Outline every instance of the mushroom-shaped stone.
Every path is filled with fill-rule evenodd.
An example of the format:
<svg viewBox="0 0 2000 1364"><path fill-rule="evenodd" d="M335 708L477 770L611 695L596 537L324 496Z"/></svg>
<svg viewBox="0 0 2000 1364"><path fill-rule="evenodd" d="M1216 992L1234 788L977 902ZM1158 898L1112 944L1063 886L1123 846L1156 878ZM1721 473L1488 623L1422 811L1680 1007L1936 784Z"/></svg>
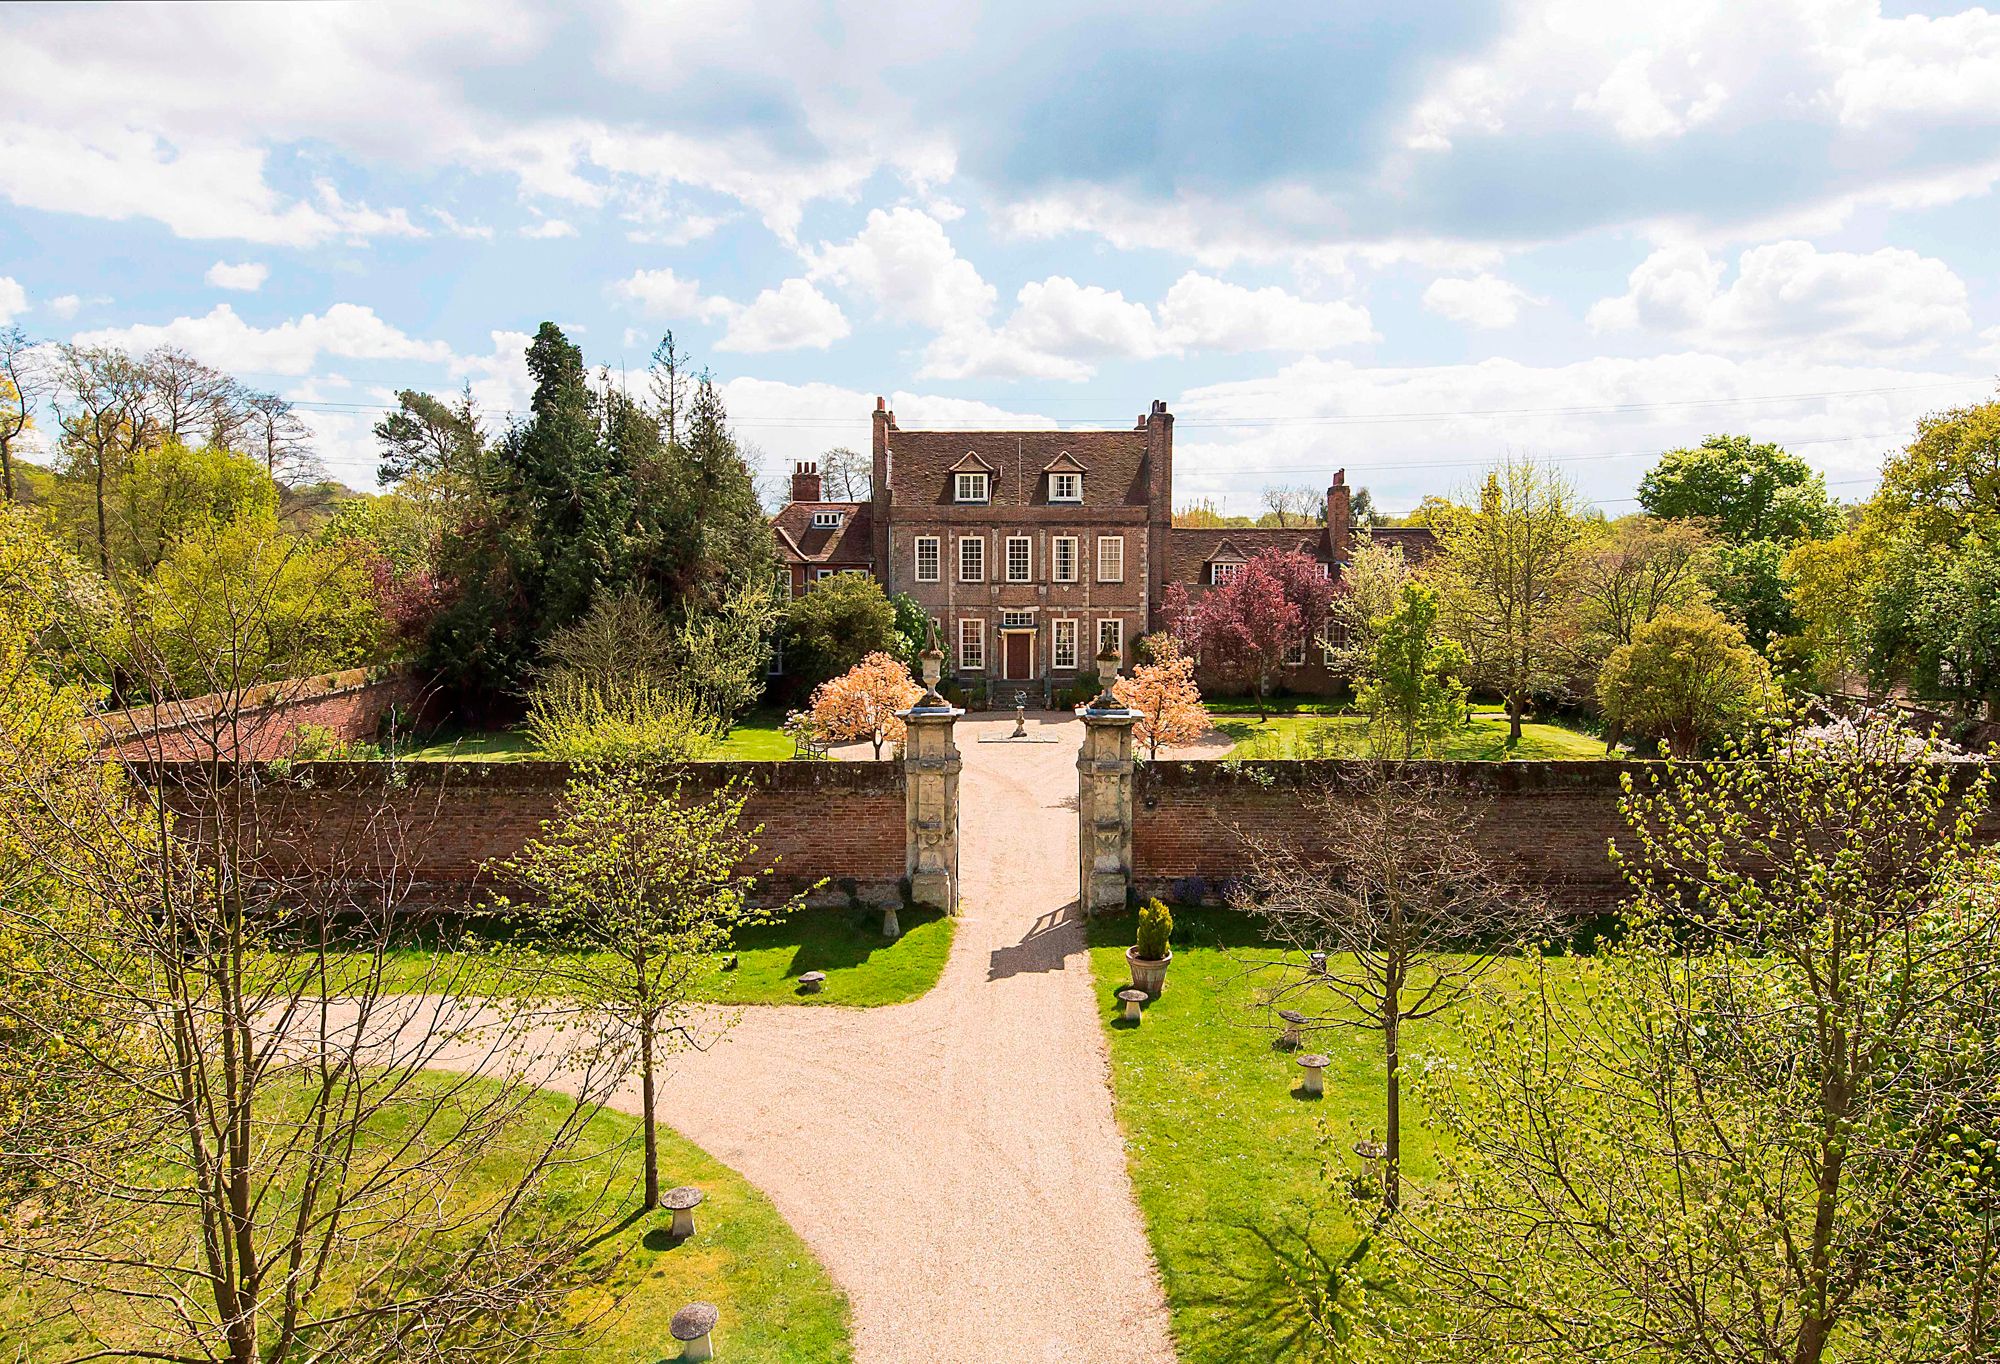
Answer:
<svg viewBox="0 0 2000 1364"><path fill-rule="evenodd" d="M677 1240L687 1239L695 1233L694 1209L705 1199L701 1190L692 1186L681 1186L670 1190L662 1197L662 1205L673 1212L670 1235Z"/></svg>
<svg viewBox="0 0 2000 1364"><path fill-rule="evenodd" d="M1145 991L1134 988L1126 988L1117 992L1117 997L1124 1004L1123 1020L1139 1023L1142 1017L1142 1007L1149 997Z"/></svg>
<svg viewBox="0 0 2000 1364"><path fill-rule="evenodd" d="M1326 973L1326 966L1328 958L1328 953L1321 951L1315 951L1308 954L1309 971L1314 975L1323 977Z"/></svg>
<svg viewBox="0 0 2000 1364"><path fill-rule="evenodd" d="M669 1330L675 1340L683 1343L683 1360L707 1360L713 1357L711 1334L719 1318L719 1312L715 1305L708 1303L692 1303L679 1310L671 1320Z"/></svg>
<svg viewBox="0 0 2000 1364"><path fill-rule="evenodd" d="M1298 1057L1298 1063L1305 1071L1303 1092L1308 1095L1317 1097L1323 1095L1323 1072L1325 1067L1330 1064L1330 1058L1326 1055L1314 1053Z"/></svg>
<svg viewBox="0 0 2000 1364"><path fill-rule="evenodd" d="M901 933L897 907L892 904L885 907L883 913L882 934L885 939L894 940L900 937Z"/></svg>
<svg viewBox="0 0 2000 1364"><path fill-rule="evenodd" d="M804 973L798 977L798 981L800 992L809 994L818 993L822 990L826 978L824 972L815 970Z"/></svg>
<svg viewBox="0 0 2000 1364"><path fill-rule="evenodd" d="M1286 1009L1278 1011L1278 1017L1286 1024L1285 1029L1279 1040L1280 1047L1287 1050L1293 1050L1302 1044L1302 1026L1308 1021L1306 1015L1296 1010Z"/></svg>

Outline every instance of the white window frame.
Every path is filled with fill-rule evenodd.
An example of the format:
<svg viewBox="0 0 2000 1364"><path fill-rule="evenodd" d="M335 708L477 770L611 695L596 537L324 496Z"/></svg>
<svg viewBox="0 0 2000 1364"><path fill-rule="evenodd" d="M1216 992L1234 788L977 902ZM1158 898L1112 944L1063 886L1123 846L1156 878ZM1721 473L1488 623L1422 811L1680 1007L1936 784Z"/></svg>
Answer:
<svg viewBox="0 0 2000 1364"><path fill-rule="evenodd" d="M774 588L780 600L789 601L794 598L793 575L792 567L788 564L778 568L774 575Z"/></svg>
<svg viewBox="0 0 2000 1364"><path fill-rule="evenodd" d="M770 660L767 666L767 675L773 677L782 676L784 671L784 647L782 630L772 636L772 651Z"/></svg>
<svg viewBox="0 0 2000 1364"><path fill-rule="evenodd" d="M954 501L961 503L987 503L990 499L990 477L986 472L970 471L957 472L954 481Z"/></svg>
<svg viewBox="0 0 2000 1364"><path fill-rule="evenodd" d="M985 535L965 535L959 539L957 547L958 581L962 583L982 583L986 581ZM968 573L967 551L969 546L976 546L976 572Z"/></svg>
<svg viewBox="0 0 2000 1364"><path fill-rule="evenodd" d="M1285 666L1292 667L1306 667L1308 642L1306 637L1302 634L1295 642L1292 647L1287 650L1284 661Z"/></svg>
<svg viewBox="0 0 2000 1364"><path fill-rule="evenodd" d="M1058 471L1050 473L1049 498L1050 502L1077 503L1082 502L1082 474L1070 471ZM1070 491L1062 491L1067 487Z"/></svg>
<svg viewBox="0 0 2000 1364"><path fill-rule="evenodd" d="M1123 632L1124 622L1121 617L1102 617L1097 624L1097 656L1101 656L1106 650L1106 631L1108 626L1112 636L1112 646L1115 650L1121 663L1124 657L1123 642Z"/></svg>
<svg viewBox="0 0 2000 1364"><path fill-rule="evenodd" d="M1124 537L1120 535L1100 535L1097 539L1097 581L1101 583L1122 583L1124 579ZM1107 574L1107 550L1111 551L1113 571Z"/></svg>
<svg viewBox="0 0 2000 1364"><path fill-rule="evenodd" d="M1331 634L1331 626L1321 631L1318 637L1323 666L1331 668L1335 665L1336 657L1336 647Z"/></svg>
<svg viewBox="0 0 2000 1364"><path fill-rule="evenodd" d="M1034 581L1034 563L1033 540L1031 536L1020 535L1006 537L1004 549L1004 563L1005 581L1012 583L1025 583ZM1022 549L1021 571L1017 575L1015 553L1017 545Z"/></svg>
<svg viewBox="0 0 2000 1364"><path fill-rule="evenodd" d="M984 671L985 623L983 619L972 617L962 617L958 624L958 650L957 665L960 670L971 671Z"/></svg>
<svg viewBox="0 0 2000 1364"><path fill-rule="evenodd" d="M811 526L815 529L839 529L844 522L844 513L836 510L816 511L812 513Z"/></svg>
<svg viewBox="0 0 2000 1364"><path fill-rule="evenodd" d="M1217 586L1225 584L1235 579L1244 566L1240 563L1227 561L1210 563L1210 586Z"/></svg>
<svg viewBox="0 0 2000 1364"><path fill-rule="evenodd" d="M937 536L916 536L913 543L913 566L914 580L921 583L935 583L941 581L941 538ZM931 555L930 571L928 575L924 571L926 547Z"/></svg>
<svg viewBox="0 0 2000 1364"><path fill-rule="evenodd" d="M1052 580L1057 583L1074 584L1078 579L1078 563L1080 555L1080 545L1078 536L1069 535L1052 537ZM1067 564L1065 567L1065 550L1067 555Z"/></svg>
<svg viewBox="0 0 2000 1364"><path fill-rule="evenodd" d="M1052 623L1052 669L1074 671L1079 669L1078 646L1078 621L1073 618L1057 618Z"/></svg>
<svg viewBox="0 0 2000 1364"><path fill-rule="evenodd" d="M820 567L815 570L815 581L823 581L837 575L842 570L826 567Z"/></svg>

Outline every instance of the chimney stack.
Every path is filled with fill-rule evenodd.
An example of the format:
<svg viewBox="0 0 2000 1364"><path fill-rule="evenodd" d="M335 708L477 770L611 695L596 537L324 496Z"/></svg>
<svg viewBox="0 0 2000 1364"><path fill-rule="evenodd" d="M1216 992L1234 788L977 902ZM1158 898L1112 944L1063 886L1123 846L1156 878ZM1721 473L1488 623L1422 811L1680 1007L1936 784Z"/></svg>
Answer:
<svg viewBox="0 0 2000 1364"><path fill-rule="evenodd" d="M796 503L803 502L814 503L822 500L822 479L816 459L800 459L795 462L791 486L791 500Z"/></svg>
<svg viewBox="0 0 2000 1364"><path fill-rule="evenodd" d="M1352 537L1350 490L1345 481L1345 470L1335 471L1326 495L1326 525L1330 555L1336 564L1345 562L1350 558Z"/></svg>

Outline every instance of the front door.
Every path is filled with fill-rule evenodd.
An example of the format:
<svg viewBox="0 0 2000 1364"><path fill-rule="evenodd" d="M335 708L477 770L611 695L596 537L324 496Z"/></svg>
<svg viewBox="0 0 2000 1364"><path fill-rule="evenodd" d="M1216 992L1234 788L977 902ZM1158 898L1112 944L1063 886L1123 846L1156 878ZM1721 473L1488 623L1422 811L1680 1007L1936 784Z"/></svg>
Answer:
<svg viewBox="0 0 2000 1364"><path fill-rule="evenodd" d="M1021 631L1004 634L1004 679L1009 680L1026 680L1032 676L1033 636L1032 632Z"/></svg>

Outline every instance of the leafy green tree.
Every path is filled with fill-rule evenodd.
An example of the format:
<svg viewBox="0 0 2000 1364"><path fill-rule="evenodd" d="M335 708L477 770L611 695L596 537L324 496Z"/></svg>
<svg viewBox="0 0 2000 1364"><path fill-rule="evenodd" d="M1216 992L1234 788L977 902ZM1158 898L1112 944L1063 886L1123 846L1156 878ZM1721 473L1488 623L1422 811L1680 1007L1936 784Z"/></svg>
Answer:
<svg viewBox="0 0 2000 1364"><path fill-rule="evenodd" d="M901 656L906 642L898 629L896 612L875 578L858 574L842 574L814 583L810 591L794 599L786 606L784 624L788 670L808 685L843 674L869 654L880 652Z"/></svg>
<svg viewBox="0 0 2000 1364"><path fill-rule="evenodd" d="M1886 545L1877 517L1862 516L1852 528L1823 540L1807 541L1790 550L1781 566L1797 637L1786 644L1793 653L1792 662L1822 688L1839 691L1866 674L1874 622L1874 594Z"/></svg>
<svg viewBox="0 0 2000 1364"><path fill-rule="evenodd" d="M1871 722L1836 744L1808 731L1775 729L1702 765L1674 765L1632 782L1617 851L1633 890L1623 940L1589 960L1533 960L1526 1000L1492 1008L1466 1035L1464 1057L1425 1073L1423 1098L1440 1129L1440 1175L1377 1243L1397 1279L1426 1284L1420 1306L1395 1323L1392 1358L1554 1364L1610 1359L1728 1364L1908 1364L1989 1359L2000 1346L1991 1305L2000 1286L2000 1172L1993 1142L2000 1050L2000 921L1969 901L1987 879L1977 842L1993 774L1903 760L1908 732Z"/></svg>
<svg viewBox="0 0 2000 1364"><path fill-rule="evenodd" d="M1439 538L1441 554L1428 571L1442 589L1447 630L1465 650L1473 678L1502 694L1509 719L1510 740L1518 742L1529 701L1537 692L1560 685L1575 576L1593 526L1572 483L1559 472L1525 459L1509 459L1487 474L1471 507L1427 503L1421 510Z"/></svg>
<svg viewBox="0 0 2000 1364"><path fill-rule="evenodd" d="M171 439L135 452L111 483L108 495L108 526L112 569L149 578L177 545L191 536L213 532L232 522L275 519L279 506L279 488L259 462L215 447L191 448Z"/></svg>
<svg viewBox="0 0 2000 1364"><path fill-rule="evenodd" d="M1787 549L1783 542L1765 539L1719 545L1709 563L1708 588L1719 610L1740 627L1752 647L1762 651L1775 639L1794 633L1797 628L1785 568Z"/></svg>
<svg viewBox="0 0 2000 1364"><path fill-rule="evenodd" d="M1629 515L1607 524L1602 535L1592 540L1579 565L1575 586L1579 645L1585 659L1596 665L1613 649L1631 642L1636 629L1660 616L1707 604L1709 568L1716 548L1703 528L1696 523Z"/></svg>
<svg viewBox="0 0 2000 1364"><path fill-rule="evenodd" d="M1882 681L1907 680L1921 697L1954 700L1969 713L2000 703L2000 539L1968 533L1949 556L1940 554L1912 532L1899 537L1886 554L1876 586L1870 652L1873 673Z"/></svg>
<svg viewBox="0 0 2000 1364"><path fill-rule="evenodd" d="M468 385L456 404L448 404L429 394L409 389L397 392L397 408L374 425L373 432L382 450L377 476L384 486L415 482L449 485L459 496L475 497L491 489L494 474L484 427Z"/></svg>
<svg viewBox="0 0 2000 1364"><path fill-rule="evenodd" d="M1325 638L1334 644L1333 670L1350 678L1365 671L1372 662L1376 641L1376 624L1399 609L1404 588L1414 575L1399 544L1373 541L1364 537L1357 542L1348 563L1342 566L1339 587L1329 607Z"/></svg>
<svg viewBox="0 0 2000 1364"><path fill-rule="evenodd" d="M696 1036L687 1007L702 972L712 968L739 928L775 916L752 905L751 892L769 869L755 870L757 827L744 827L747 792L738 786L706 793L629 770L604 769L571 781L558 819L500 870L523 891L522 918L540 930L545 981L568 999L614 1020L637 1049L644 1140L644 1207L660 1206L656 1103L657 1069L664 1057ZM797 897L774 913L783 914L803 903Z"/></svg>
<svg viewBox="0 0 2000 1364"><path fill-rule="evenodd" d="M1991 530L2000 520L2000 398L1928 415L1919 421L1916 434L1904 451L1885 462L1878 497L1885 512L1894 523L1911 522L1925 542L1942 548L1972 529Z"/></svg>
<svg viewBox="0 0 2000 1364"><path fill-rule="evenodd" d="M1664 519L1699 519L1709 523L1720 538L1738 544L1769 540L1786 544L1830 534L1837 528L1838 515L1827 495L1822 477L1801 459L1773 444L1753 441L1747 436L1709 435L1696 447L1668 451L1640 481L1639 500L1646 513Z"/></svg>
<svg viewBox="0 0 2000 1364"><path fill-rule="evenodd" d="M1608 717L1617 727L1662 740L1677 759L1693 757L1704 743L1744 727L1769 705L1773 697L1769 666L1760 655L1746 646L1740 629L1711 610L1698 610L1659 617L1636 630L1632 642L1617 649L1606 661L1597 682L1598 697Z"/></svg>
<svg viewBox="0 0 2000 1364"><path fill-rule="evenodd" d="M888 598L894 614L894 627L901 644L895 653L916 674L920 676L921 653L926 648L931 624L929 615L916 598L907 593L897 593ZM943 666L945 672L950 672L948 659Z"/></svg>
<svg viewBox="0 0 2000 1364"><path fill-rule="evenodd" d="M1375 646L1369 672L1358 689L1358 701L1381 736L1391 745L1399 746L1404 759L1412 757L1419 747L1428 748L1466 724L1468 687L1457 677L1466 664L1464 650L1441 634L1437 591L1424 583L1405 584L1397 610L1376 622Z"/></svg>
<svg viewBox="0 0 2000 1364"><path fill-rule="evenodd" d="M726 409L711 379L704 373L696 386L687 418L688 432L681 454L686 491L697 510L699 555L683 588L683 599L714 606L746 582L768 585L772 581L776 554L768 519L757 494L755 478L727 424Z"/></svg>

